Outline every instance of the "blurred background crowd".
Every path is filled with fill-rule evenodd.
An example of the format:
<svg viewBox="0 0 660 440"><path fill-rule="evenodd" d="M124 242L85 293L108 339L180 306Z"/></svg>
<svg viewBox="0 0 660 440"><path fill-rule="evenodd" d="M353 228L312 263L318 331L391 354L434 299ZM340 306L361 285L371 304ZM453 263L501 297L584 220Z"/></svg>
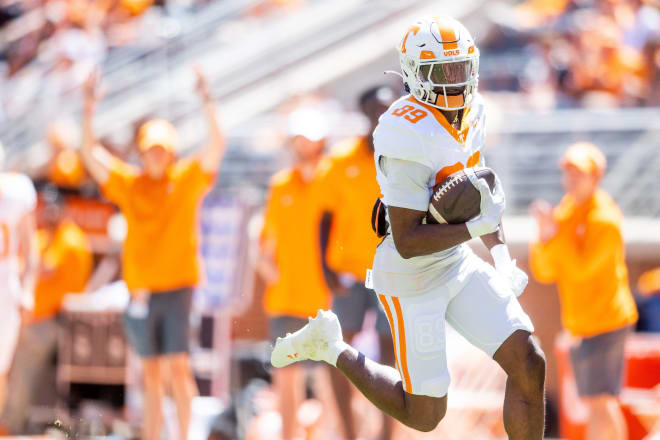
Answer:
<svg viewBox="0 0 660 440"><path fill-rule="evenodd" d="M122 318L130 296L122 281L122 249L130 217L85 162L83 155L90 75L100 72L93 122L95 141L128 166L142 163L141 128L145 122L166 119L177 128L176 157L195 159L214 136L213 113L222 133L223 158L200 209L200 245L204 280L195 291L191 306L190 363L200 397L193 398L190 437L278 439L289 418L296 418L299 438L350 438L342 421L346 408L335 404L336 379L319 367L297 385L300 404L282 411L267 363L270 340L268 315L278 314L277 304L262 298L278 274L262 257L268 253L269 214L262 211L274 189L290 183L279 171L301 162L325 165L373 128L373 108L365 107L364 96L384 104L388 97L375 98L379 86L394 96L405 93L397 77L382 72L399 69L395 47L408 25L418 16L439 12L456 17L470 29L481 51L479 88L488 105L487 163L500 175L507 195L507 238L513 254L523 268L536 233L527 208L538 198L557 204L563 195L558 161L567 147L579 140L596 144L608 160L602 184L623 211L628 271L640 318L626 351L627 372L622 400L630 439L660 435L660 339L652 333L660 331L660 219L660 5L657 0L527 0L523 1L321 0L0 0L0 139L5 155L5 169L29 175L37 190L36 216L40 263L34 292L35 306L22 325L40 325L36 332L22 332L16 349L5 413L0 421L10 434L58 432L137 438L144 415L143 384L137 355L127 345ZM530 276L530 285L521 302L534 321L548 360L548 432L553 437L582 438L588 414L577 398L560 321L560 308L555 286L541 285ZM483 438L502 438L501 407L504 377L454 334L449 343L456 399L440 430L450 438L458 431L477 433ZM418 438L402 427L386 428L366 401L354 395L352 406L362 438ZM356 332L356 346L378 359L390 356L379 342L376 313L369 313ZM320 302L328 301L347 281L330 277L319 247L317 272L326 271ZM175 405L164 400L164 435L178 439ZM288 231L301 236L322 229L322 219L305 207L310 229ZM291 241L290 255L310 251ZM293 141L301 135L313 143L302 146ZM356 171L359 163L345 165L347 175ZM270 213L281 221L288 213Z"/></svg>

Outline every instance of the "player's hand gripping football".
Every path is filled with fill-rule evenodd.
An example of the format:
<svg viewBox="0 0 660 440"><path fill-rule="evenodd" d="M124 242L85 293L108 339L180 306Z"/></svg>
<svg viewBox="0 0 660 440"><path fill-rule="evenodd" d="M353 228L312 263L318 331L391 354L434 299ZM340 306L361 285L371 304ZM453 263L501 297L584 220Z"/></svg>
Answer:
<svg viewBox="0 0 660 440"><path fill-rule="evenodd" d="M474 186L479 190L481 198L480 207L480 215L465 223L472 238L481 236L496 231L499 226L501 218L505 208L505 195L498 177L496 177L495 184L492 194L486 180L482 178L477 178L474 173L467 173L468 177Z"/></svg>

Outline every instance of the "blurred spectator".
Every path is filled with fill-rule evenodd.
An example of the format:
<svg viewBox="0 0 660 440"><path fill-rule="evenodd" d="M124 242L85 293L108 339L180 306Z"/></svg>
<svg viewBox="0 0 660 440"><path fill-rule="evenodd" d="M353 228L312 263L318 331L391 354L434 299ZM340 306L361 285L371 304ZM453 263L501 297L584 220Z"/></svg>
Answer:
<svg viewBox="0 0 660 440"><path fill-rule="evenodd" d="M319 198L325 210L321 229L323 250L322 256L328 284L334 294L332 309L340 319L345 340L350 343L356 334L362 330L366 314L370 310L377 314L376 327L379 337L381 363L394 366L394 356L391 333L387 319L374 292L364 286L366 271L372 267L375 250L380 240L371 229L371 207L380 194L374 166L372 133L381 114L386 111L395 99L394 91L388 87L382 86L367 90L359 98L360 109L369 121L368 135L347 140L334 147L331 154L325 158L320 167L320 187L324 194ZM338 369L331 369L331 378L344 428L345 439L357 439L356 425L353 416L350 398L352 387L344 375ZM392 419L386 416L383 426L384 433L383 438L387 440L391 439Z"/></svg>
<svg viewBox="0 0 660 440"><path fill-rule="evenodd" d="M0 143L0 410L4 407L6 393L8 373L12 362L21 324L21 313L33 306L33 296L34 280L38 258L37 248L34 244L36 193L32 184L26 176L20 174L3 172L4 152ZM0 436L5 429L0 425Z"/></svg>
<svg viewBox="0 0 660 440"><path fill-rule="evenodd" d="M86 171L78 150L80 143L80 131L79 126L68 119L63 118L54 121L48 125L45 135L46 153L29 157L20 163L21 169L31 176L37 189L41 191L42 187L50 187L54 186L64 194L80 193L84 185L88 183Z"/></svg>
<svg viewBox="0 0 660 440"><path fill-rule="evenodd" d="M259 417L268 411L275 411L277 406L270 390L271 377L265 364L261 359L250 357L239 359L236 370L240 372L240 379L236 390L232 391L232 396L228 405L213 421L211 425L208 440L229 440L249 438L251 432ZM280 432L274 432L273 437L277 438ZM276 427L271 425L272 431L277 431ZM258 440L269 440L263 436Z"/></svg>
<svg viewBox="0 0 660 440"><path fill-rule="evenodd" d="M253 16L264 16L282 11L283 12L287 12L294 11L301 8L306 4L306 0L264 0L249 9L249 14Z"/></svg>
<svg viewBox="0 0 660 440"><path fill-rule="evenodd" d="M598 186L606 168L606 158L594 144L578 143L568 148L561 161L563 176L562 181L566 194L558 206L553 209L547 202L537 201L532 204L531 213L539 227L539 240L530 246L530 267L535 279L545 283L557 283L560 296L562 321L564 328L577 340L570 353L578 392L588 405L590 412L586 438L592 440L608 438L622 440L627 438L626 425L617 399L622 386L624 362L624 345L632 326L637 320L637 311L629 288L623 239L621 233L622 214L612 199Z"/></svg>
<svg viewBox="0 0 660 440"><path fill-rule="evenodd" d="M272 179L264 214L264 222L261 240L261 256L257 265L257 270L268 285L264 301L265 310L271 319L269 324L271 339L296 331L307 322L307 318L316 314L318 309L329 307L330 294L324 280L321 258L319 231L321 212L319 201L322 193L316 175L328 132L326 120L320 112L310 108L299 108L289 116L290 149L293 156L293 167L278 172ZM282 422L282 440L291 440L297 437L296 413L305 397L304 365L296 364L273 371L273 382L278 395Z"/></svg>
<svg viewBox="0 0 660 440"><path fill-rule="evenodd" d="M606 0L598 1L552 0L528 0L512 7L502 6L492 8L491 18L499 25L500 32L493 32L491 40L485 44L495 50L516 49L516 45L525 44L530 55L522 74L511 72L519 79L522 90L528 93L529 105L536 107L550 107L554 105L621 106L657 105L660 101L653 87L658 68L649 56L645 46L660 37L660 11L651 4L652 0Z"/></svg>
<svg viewBox="0 0 660 440"><path fill-rule="evenodd" d="M85 168L78 153L74 148L78 142L76 137L78 133L74 125L67 121L55 121L49 128L47 134L47 140L53 154L47 164L46 174L49 181L59 188L76 189L82 185L86 176Z"/></svg>
<svg viewBox="0 0 660 440"><path fill-rule="evenodd" d="M21 329L15 357L10 376L9 393L12 397L7 402L3 416L3 422L13 435L26 434L26 426L30 413L30 403L36 397L38 388L41 383L39 379L43 376L56 351L58 330L56 318L60 311L63 298L67 293L80 293L84 291L92 272L93 258L90 244L85 233L72 221L66 217L62 198L57 191L47 191L42 198L44 205L41 209L43 220L43 227L39 229L37 234L41 260L35 291L34 310L23 314Z"/></svg>
<svg viewBox="0 0 660 440"><path fill-rule="evenodd" d="M127 229L122 258L123 277L132 296L126 316L127 336L142 360L145 400L142 439L158 440L163 423L162 404L166 387L172 386L179 424L179 439L185 440L188 435L192 399L197 392L189 361L189 315L194 287L200 282L200 261L198 253L199 231L199 212L202 199L212 185L225 150L225 142L219 127L208 85L201 72L196 70L198 92L203 101L211 136L210 142L197 156L177 160L176 151L178 142L176 128L166 120L151 120L141 127L138 134L138 146L141 155L142 169L127 164L96 143L92 126L92 118L97 102L97 74L90 75L85 85L82 157L89 172L98 183L106 197L118 205L126 219Z"/></svg>
<svg viewBox="0 0 660 440"><path fill-rule="evenodd" d="M637 330L644 332L660 332L660 267L646 272L641 275L637 284L637 291L640 297L638 301L639 315L640 315Z"/></svg>

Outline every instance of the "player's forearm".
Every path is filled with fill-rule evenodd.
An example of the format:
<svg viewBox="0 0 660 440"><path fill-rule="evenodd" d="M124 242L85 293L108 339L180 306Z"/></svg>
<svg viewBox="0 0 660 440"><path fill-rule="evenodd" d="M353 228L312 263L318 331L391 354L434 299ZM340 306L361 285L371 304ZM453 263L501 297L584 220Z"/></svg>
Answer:
<svg viewBox="0 0 660 440"><path fill-rule="evenodd" d="M397 250L402 257L406 259L419 256L428 255L446 250L467 241L471 239L470 234L465 224L420 224L409 230L398 235L394 235L394 240Z"/></svg>
<svg viewBox="0 0 660 440"><path fill-rule="evenodd" d="M500 222L500 226L497 231L484 235L480 237L485 246L490 250L496 246L502 244L506 244L501 223Z"/></svg>

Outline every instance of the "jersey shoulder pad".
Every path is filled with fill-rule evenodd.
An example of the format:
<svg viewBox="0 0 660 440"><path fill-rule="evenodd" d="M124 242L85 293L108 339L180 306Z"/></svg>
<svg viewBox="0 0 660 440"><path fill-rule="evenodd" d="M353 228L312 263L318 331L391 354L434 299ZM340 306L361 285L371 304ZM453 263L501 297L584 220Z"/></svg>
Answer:
<svg viewBox="0 0 660 440"><path fill-rule="evenodd" d="M399 159L419 162L423 164L427 163L426 153L423 141L415 131L408 129L400 124L389 123L386 121L381 121L373 132L374 144L374 152L376 157L383 156Z"/></svg>
<svg viewBox="0 0 660 440"><path fill-rule="evenodd" d="M425 131L430 128L420 119L416 119L422 112L409 115L411 111L420 110L421 108L408 101L406 96L397 101L379 118L379 122L373 134L375 157L384 156L417 162L427 166L431 166L428 155ZM406 115L411 117L406 119Z"/></svg>

